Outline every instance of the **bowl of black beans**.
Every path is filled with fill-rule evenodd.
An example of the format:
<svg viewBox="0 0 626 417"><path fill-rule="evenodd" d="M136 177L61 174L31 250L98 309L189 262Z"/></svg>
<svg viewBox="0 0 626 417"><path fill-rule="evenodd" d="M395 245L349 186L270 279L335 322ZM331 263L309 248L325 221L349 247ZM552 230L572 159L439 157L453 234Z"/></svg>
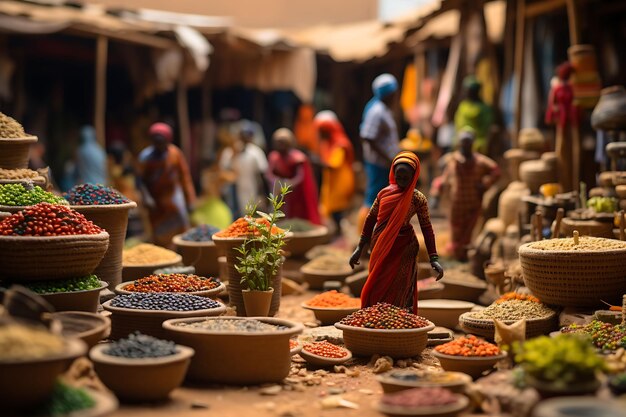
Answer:
<svg viewBox="0 0 626 417"><path fill-rule="evenodd" d="M174 342L157 338L136 332L115 342L99 344L92 348L89 355L94 364L95 371L104 384L123 402L134 402L157 401L167 399L170 393L182 384L194 352L192 348L175 344Z"/></svg>
<svg viewBox="0 0 626 417"><path fill-rule="evenodd" d="M169 319L193 317L205 317L218 316L226 312L225 305L210 298L186 294L172 293L134 293L119 295L103 304L103 308L111 313L111 333L110 338L114 340L122 338L136 330L149 335L160 338L167 338L167 334L162 327L162 323Z"/></svg>

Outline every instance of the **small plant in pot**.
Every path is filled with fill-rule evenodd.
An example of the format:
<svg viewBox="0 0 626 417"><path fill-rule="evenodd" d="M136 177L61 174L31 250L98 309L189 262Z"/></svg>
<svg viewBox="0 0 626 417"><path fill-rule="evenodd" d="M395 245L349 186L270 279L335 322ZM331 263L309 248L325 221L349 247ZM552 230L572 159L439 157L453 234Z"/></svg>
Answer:
<svg viewBox="0 0 626 417"><path fill-rule="evenodd" d="M282 248L285 244L285 231L276 232L276 222L285 216L281 209L285 203L285 197L290 191L290 185L281 185L279 195L270 194L268 198L272 209L270 213L258 211L256 205L248 208L246 219L254 232L253 236L247 239L237 250L241 255L238 259L239 263L235 267L241 276L241 284L248 288L242 290L245 309L248 316L268 316L274 290L271 286L272 279L278 272L282 262L283 252ZM263 221L257 221L254 216L260 217Z"/></svg>
<svg viewBox="0 0 626 417"><path fill-rule="evenodd" d="M606 365L604 360L596 352L587 336L571 334L562 334L555 337L542 336L525 342L521 344L514 344L515 360L521 367L524 372L526 383L536 389L543 398L569 395L592 394L599 388L600 384L597 378L597 373L605 369Z"/></svg>

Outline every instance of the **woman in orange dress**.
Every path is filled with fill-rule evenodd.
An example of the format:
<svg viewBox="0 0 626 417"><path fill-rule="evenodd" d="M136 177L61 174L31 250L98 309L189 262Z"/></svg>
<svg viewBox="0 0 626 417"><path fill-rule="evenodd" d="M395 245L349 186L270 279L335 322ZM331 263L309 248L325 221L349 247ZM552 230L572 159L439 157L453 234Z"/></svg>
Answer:
<svg viewBox="0 0 626 417"><path fill-rule="evenodd" d="M416 314L418 297L417 282L417 260L419 245L414 229L410 222L413 216L417 215L428 251L432 268L438 273L437 279L443 278L443 269L438 260L434 233L430 221L427 198L415 188L420 171L419 159L414 153L405 151L399 153L393 160L389 175L389 186L380 191L367 217L358 246L350 260L351 268L358 264L364 248L368 243L372 248L369 266L369 275L361 294L361 307L368 307L380 302L386 302L402 308L411 308Z"/></svg>

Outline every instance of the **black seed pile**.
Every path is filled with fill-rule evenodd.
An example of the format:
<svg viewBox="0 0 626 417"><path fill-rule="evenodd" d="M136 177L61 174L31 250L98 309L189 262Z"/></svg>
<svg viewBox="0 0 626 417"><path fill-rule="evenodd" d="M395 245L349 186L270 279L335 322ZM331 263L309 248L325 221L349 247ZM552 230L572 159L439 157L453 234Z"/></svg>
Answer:
<svg viewBox="0 0 626 417"><path fill-rule="evenodd" d="M143 358L153 358L169 356L177 353L175 342L158 339L154 337L136 332L131 334L126 338L113 342L108 349L103 350L104 354L112 356L136 359Z"/></svg>
<svg viewBox="0 0 626 417"><path fill-rule="evenodd" d="M222 304L209 298L186 294L164 293L135 293L119 295L112 299L110 306L131 309L150 310L183 311L190 311L219 308Z"/></svg>

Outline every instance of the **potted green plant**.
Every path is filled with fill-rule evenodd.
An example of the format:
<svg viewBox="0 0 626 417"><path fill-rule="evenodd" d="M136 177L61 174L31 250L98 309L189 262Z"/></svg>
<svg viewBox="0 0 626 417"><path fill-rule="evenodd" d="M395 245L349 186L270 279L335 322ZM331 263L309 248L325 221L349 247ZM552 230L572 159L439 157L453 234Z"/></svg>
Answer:
<svg viewBox="0 0 626 417"><path fill-rule="evenodd" d="M597 353L586 336L572 334L561 334L555 337L542 336L525 342L522 344L514 343L515 359L524 371L526 383L536 389L543 398L558 396L588 394L594 393L600 386L596 373L605 369L605 362Z"/></svg>
<svg viewBox="0 0 626 417"><path fill-rule="evenodd" d="M283 248L285 244L285 232L274 233L277 221L285 216L281 209L285 203L285 197L290 191L290 186L281 184L279 195L270 194L268 200L272 209L269 214L258 210L256 205L248 208L246 219L251 228L255 232L252 237L247 238L241 246L235 249L239 252L238 263L235 267L241 276L241 284L246 287L241 291L247 316L268 316L273 293L275 289L271 287L272 278L278 273L283 257ZM260 222L255 219L255 215L265 220Z"/></svg>

